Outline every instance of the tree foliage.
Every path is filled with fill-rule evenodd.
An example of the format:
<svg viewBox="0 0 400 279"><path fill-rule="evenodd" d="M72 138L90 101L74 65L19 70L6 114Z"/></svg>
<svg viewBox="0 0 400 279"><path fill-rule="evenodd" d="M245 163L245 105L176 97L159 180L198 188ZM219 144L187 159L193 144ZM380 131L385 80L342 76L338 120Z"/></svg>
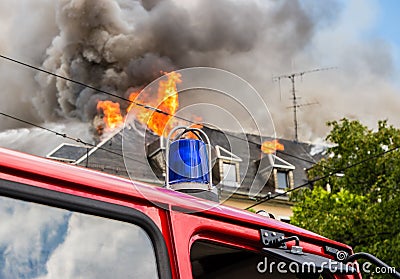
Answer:
<svg viewBox="0 0 400 279"><path fill-rule="evenodd" d="M326 139L333 144L327 149L326 158L317 163L309 172L310 181L317 178L327 176L327 178L316 181L311 189L307 189L293 194L292 199L296 201L293 211L292 223L351 246L357 252L363 251L371 253L393 266L400 267L400 151L396 148L400 147L400 130L388 125L386 121L379 121L377 130L371 130L357 121L343 120L327 123L332 129Z"/></svg>

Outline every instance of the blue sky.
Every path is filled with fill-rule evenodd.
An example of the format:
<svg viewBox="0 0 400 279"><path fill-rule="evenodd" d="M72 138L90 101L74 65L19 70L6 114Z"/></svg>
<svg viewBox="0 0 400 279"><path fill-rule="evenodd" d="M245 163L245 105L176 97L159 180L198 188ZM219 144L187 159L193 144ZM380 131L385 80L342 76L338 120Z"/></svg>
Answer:
<svg viewBox="0 0 400 279"><path fill-rule="evenodd" d="M400 33L399 28L400 22L399 17L400 5L400 1L396 0L380 0L379 2L380 10L378 14L378 23L376 32L383 37L389 41L394 43L398 46L400 46Z"/></svg>
<svg viewBox="0 0 400 279"><path fill-rule="evenodd" d="M396 60L397 71L400 69L400 32L399 28L400 24L399 14L400 8L400 1L396 0L378 0L379 9L377 19L377 23L374 30L375 34L384 39L394 47L393 52L394 57Z"/></svg>

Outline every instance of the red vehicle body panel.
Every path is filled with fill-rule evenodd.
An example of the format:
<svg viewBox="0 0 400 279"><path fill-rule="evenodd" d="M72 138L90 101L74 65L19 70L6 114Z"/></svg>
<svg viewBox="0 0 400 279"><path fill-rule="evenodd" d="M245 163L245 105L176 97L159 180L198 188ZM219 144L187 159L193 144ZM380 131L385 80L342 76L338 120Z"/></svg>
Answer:
<svg viewBox="0 0 400 279"><path fill-rule="evenodd" d="M323 253L323 245L329 245L352 253L351 247L334 241L295 226L245 211L204 200L171 190L150 185L67 164L6 149L0 148L0 179L22 183L27 185L124 206L137 209L151 218L161 231L164 237L170 257L173 278L191 278L190 253L190 247L193 242L200 239L214 241L228 245L255 251L261 251L260 229L268 229L285 233L285 235L296 235L300 238L304 251L322 255L333 258ZM344 276L336 278L359 278L355 276Z"/></svg>

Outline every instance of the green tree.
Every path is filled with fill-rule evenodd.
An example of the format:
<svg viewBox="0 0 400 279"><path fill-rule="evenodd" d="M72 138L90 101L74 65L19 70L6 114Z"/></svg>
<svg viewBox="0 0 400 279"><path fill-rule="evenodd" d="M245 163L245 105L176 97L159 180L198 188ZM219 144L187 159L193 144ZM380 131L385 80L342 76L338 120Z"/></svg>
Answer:
<svg viewBox="0 0 400 279"><path fill-rule="evenodd" d="M326 158L317 163L309 172L310 181L318 178L327 177L314 183L312 189L305 189L293 194L292 198L295 202L291 223L352 246L355 252L367 252L375 255L392 266L400 267L400 151L396 148L400 147L400 130L388 125L386 121L379 121L377 130L371 130L357 121L343 120L327 123L332 129L326 139L333 146L327 149Z"/></svg>

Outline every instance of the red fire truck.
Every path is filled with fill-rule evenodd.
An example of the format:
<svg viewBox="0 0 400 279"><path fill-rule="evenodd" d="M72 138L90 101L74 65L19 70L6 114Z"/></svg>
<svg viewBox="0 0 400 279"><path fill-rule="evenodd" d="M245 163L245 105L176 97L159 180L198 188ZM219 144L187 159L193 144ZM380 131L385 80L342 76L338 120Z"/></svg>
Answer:
<svg viewBox="0 0 400 279"><path fill-rule="evenodd" d="M225 206L175 191L117 177L103 173L5 149L0 149L0 278L245 278L362 278L354 265L345 265L346 258L354 253L350 247L297 227L257 214Z"/></svg>

